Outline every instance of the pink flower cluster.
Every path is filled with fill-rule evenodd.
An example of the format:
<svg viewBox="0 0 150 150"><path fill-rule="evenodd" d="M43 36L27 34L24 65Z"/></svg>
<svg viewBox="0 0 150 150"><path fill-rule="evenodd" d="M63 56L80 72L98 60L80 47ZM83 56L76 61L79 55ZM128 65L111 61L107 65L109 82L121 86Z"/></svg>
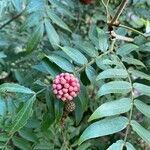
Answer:
<svg viewBox="0 0 150 150"><path fill-rule="evenodd" d="M57 98L62 100L63 101L70 101L77 96L80 90L80 86L79 81L73 74L66 73L62 73L59 75L57 75L53 82L52 89L53 87L53 93L55 94Z"/></svg>

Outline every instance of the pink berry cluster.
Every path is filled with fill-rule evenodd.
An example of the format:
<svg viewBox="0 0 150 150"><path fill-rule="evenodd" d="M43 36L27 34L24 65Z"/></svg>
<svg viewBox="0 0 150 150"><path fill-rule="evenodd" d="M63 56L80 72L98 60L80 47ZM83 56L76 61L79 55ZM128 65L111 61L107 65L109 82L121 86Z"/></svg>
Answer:
<svg viewBox="0 0 150 150"><path fill-rule="evenodd" d="M62 73L58 75L57 75L53 81L52 89L53 87L53 92L56 96L57 98L62 100L63 101L70 101L77 96L80 90L80 86L79 81L73 74L66 73Z"/></svg>

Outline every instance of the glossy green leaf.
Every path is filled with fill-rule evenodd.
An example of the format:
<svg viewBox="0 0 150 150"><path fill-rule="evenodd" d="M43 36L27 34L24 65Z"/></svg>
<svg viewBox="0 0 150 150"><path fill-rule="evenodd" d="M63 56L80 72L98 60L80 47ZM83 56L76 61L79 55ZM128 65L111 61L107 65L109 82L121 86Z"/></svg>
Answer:
<svg viewBox="0 0 150 150"><path fill-rule="evenodd" d="M87 128L82 134L79 140L79 144L80 144L89 139L103 136L113 134L122 130L126 127L128 123L128 119L125 117L117 117L113 118L107 118L96 122L92 124L88 127Z"/></svg>
<svg viewBox="0 0 150 150"><path fill-rule="evenodd" d="M117 50L117 54L121 55L122 56L126 55L132 52L133 51L138 49L138 46L134 44L130 43L129 44L125 44L119 48Z"/></svg>
<svg viewBox="0 0 150 150"><path fill-rule="evenodd" d="M73 19L75 19L73 14L66 5L65 5L59 1L55 0L49 0L50 3L55 6L58 7L61 12L62 13L72 18Z"/></svg>
<svg viewBox="0 0 150 150"><path fill-rule="evenodd" d="M33 103L35 100L35 96L32 97L24 104L22 108L16 115L13 119L12 124L9 130L10 130L11 135L12 134L19 130L20 129L26 124L28 119L31 117L32 113L32 109Z"/></svg>
<svg viewBox="0 0 150 150"><path fill-rule="evenodd" d="M123 150L124 142L123 140L118 140L117 142L112 144L107 150Z"/></svg>
<svg viewBox="0 0 150 150"><path fill-rule="evenodd" d="M71 31L66 23L59 17L55 14L56 13L51 10L50 10L46 13L48 13L48 15L53 22L54 23L61 27L62 28L71 32Z"/></svg>
<svg viewBox="0 0 150 150"><path fill-rule="evenodd" d="M131 123L131 125L133 129L143 140L149 144L150 144L150 131L147 130L138 123L136 121L132 120Z"/></svg>
<svg viewBox="0 0 150 150"><path fill-rule="evenodd" d="M128 74L126 70L124 69L117 69L113 68L115 69L109 69L105 70L98 75L96 79L97 81L101 79L114 78L127 78L128 76Z"/></svg>
<svg viewBox="0 0 150 150"><path fill-rule="evenodd" d="M38 139L32 129L25 128L21 128L23 129L19 130L19 135L23 138L29 141L34 142L38 142Z"/></svg>
<svg viewBox="0 0 150 150"><path fill-rule="evenodd" d="M98 54L98 52L92 44L88 42L81 42L83 41L79 42L79 41L74 44L80 49L80 50L84 52L91 57L96 57Z"/></svg>
<svg viewBox="0 0 150 150"><path fill-rule="evenodd" d="M49 41L54 48L58 46L60 42L59 36L51 23L47 20L46 19L45 24L46 31Z"/></svg>
<svg viewBox="0 0 150 150"><path fill-rule="evenodd" d="M5 100L5 98L4 100L1 96L0 98L0 116L4 116L6 114L7 110L7 104Z"/></svg>
<svg viewBox="0 0 150 150"><path fill-rule="evenodd" d="M96 74L96 70L91 66L87 66L85 70L86 74L88 78L91 82L91 84L94 80L95 81Z"/></svg>
<svg viewBox="0 0 150 150"><path fill-rule="evenodd" d="M108 116L116 115L121 114L127 112L131 109L132 102L131 99L127 98L123 98L121 99L109 102L107 102L103 104L95 110L93 114L90 116L89 121L91 121L95 119L97 119Z"/></svg>
<svg viewBox="0 0 150 150"><path fill-rule="evenodd" d="M134 83L133 86L139 93L140 91L140 94L150 96L150 86L139 83Z"/></svg>
<svg viewBox="0 0 150 150"><path fill-rule="evenodd" d="M129 57L125 57L121 59L123 60L121 61L127 62L125 63L131 64L136 66L137 65L145 67L145 65L143 64L144 63L140 61L140 60Z"/></svg>
<svg viewBox="0 0 150 150"><path fill-rule="evenodd" d="M36 49L38 45L38 44L40 41L43 35L44 29L44 28L43 24L40 24L37 28L36 26L36 30L35 30L32 35L28 40L27 44L27 48L26 48L28 52L30 52Z"/></svg>
<svg viewBox="0 0 150 150"><path fill-rule="evenodd" d="M145 116L150 117L150 106L139 100L136 100L135 99L134 104L139 111L145 115Z"/></svg>
<svg viewBox="0 0 150 150"><path fill-rule="evenodd" d="M12 0L12 2L15 8L18 12L20 12L22 8L22 1L18 0Z"/></svg>
<svg viewBox="0 0 150 150"><path fill-rule="evenodd" d="M137 77L148 80L150 81L150 76L149 75L137 70L131 69L128 70L130 74L131 73L133 76Z"/></svg>
<svg viewBox="0 0 150 150"><path fill-rule="evenodd" d="M42 61L42 62L38 64L33 66L32 68L36 69L37 70L46 74L49 74L53 76L51 77L54 77L58 74L60 73L58 69L59 68L55 68L57 67L53 65L55 64L49 62L49 63Z"/></svg>
<svg viewBox="0 0 150 150"><path fill-rule="evenodd" d="M98 35L99 45L100 50L103 52L107 51L108 47L107 35L106 35L105 31L101 30L103 29L97 28Z"/></svg>
<svg viewBox="0 0 150 150"><path fill-rule="evenodd" d="M35 94L35 92L31 90L30 89L25 87L18 84L12 83L3 83L5 84L1 84L0 87L0 92L13 92L22 93L31 94Z"/></svg>
<svg viewBox="0 0 150 150"><path fill-rule="evenodd" d="M50 56L46 56L50 61L55 63L57 65L64 70L68 72L73 72L74 70L74 68L72 64L66 59L60 56L56 55L48 55Z"/></svg>
<svg viewBox="0 0 150 150"><path fill-rule="evenodd" d="M107 94L114 93L121 93L125 94L130 92L132 88L130 83L125 81L112 81L110 82L105 84L101 86L98 92L97 96L99 97Z"/></svg>
<svg viewBox="0 0 150 150"><path fill-rule="evenodd" d="M88 62L86 58L79 50L66 46L65 47L61 47L62 50L73 60L78 64L83 65L88 63L86 62Z"/></svg>
<svg viewBox="0 0 150 150"><path fill-rule="evenodd" d="M13 137L12 140L12 141L14 145L22 150L31 150L31 146L29 142L21 138L17 137Z"/></svg>

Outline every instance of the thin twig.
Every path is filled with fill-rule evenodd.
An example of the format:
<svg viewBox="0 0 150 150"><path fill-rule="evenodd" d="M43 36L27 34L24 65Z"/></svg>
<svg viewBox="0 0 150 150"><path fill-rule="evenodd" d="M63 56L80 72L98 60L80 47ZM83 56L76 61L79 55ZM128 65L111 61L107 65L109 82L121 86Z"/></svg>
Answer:
<svg viewBox="0 0 150 150"><path fill-rule="evenodd" d="M105 2L102 0L101 0L103 5L104 5L105 9L106 9L107 21L108 22L109 22L110 16L108 8L109 0L107 0L107 1L106 5Z"/></svg>
<svg viewBox="0 0 150 150"><path fill-rule="evenodd" d="M125 28L134 32L140 35L141 35L146 38L149 37L150 37L150 35L146 35L143 33L133 28L129 27L125 25L119 24L119 27Z"/></svg>
<svg viewBox="0 0 150 150"><path fill-rule="evenodd" d="M78 73L84 70L86 67L91 65L95 63L96 59L103 57L103 56L108 54L109 52L110 54L110 51L106 51L106 52L99 55L95 58L94 57L91 61L84 65L80 68L75 71L77 73Z"/></svg>
<svg viewBox="0 0 150 150"><path fill-rule="evenodd" d="M9 24L18 18L23 14L25 10L23 10L23 11L16 15L5 23L1 26L0 27L0 31L2 29Z"/></svg>
<svg viewBox="0 0 150 150"><path fill-rule="evenodd" d="M128 2L128 0L122 0L122 1L115 15L112 20L111 19L110 25L111 27L114 23L115 25L115 21L116 23L117 21L124 9Z"/></svg>

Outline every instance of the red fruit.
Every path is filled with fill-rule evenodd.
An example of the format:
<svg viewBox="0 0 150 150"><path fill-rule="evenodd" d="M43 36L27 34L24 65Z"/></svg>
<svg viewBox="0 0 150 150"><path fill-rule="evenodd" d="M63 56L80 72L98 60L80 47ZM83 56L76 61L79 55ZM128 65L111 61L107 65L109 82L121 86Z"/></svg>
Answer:
<svg viewBox="0 0 150 150"><path fill-rule="evenodd" d="M80 0L80 2L82 2L84 4L91 4L93 0Z"/></svg>
<svg viewBox="0 0 150 150"><path fill-rule="evenodd" d="M70 101L72 100L79 94L80 88L79 80L72 74L66 73L62 73L59 75L57 75L53 81L53 85L52 86L53 92L56 96L59 99L63 101Z"/></svg>

